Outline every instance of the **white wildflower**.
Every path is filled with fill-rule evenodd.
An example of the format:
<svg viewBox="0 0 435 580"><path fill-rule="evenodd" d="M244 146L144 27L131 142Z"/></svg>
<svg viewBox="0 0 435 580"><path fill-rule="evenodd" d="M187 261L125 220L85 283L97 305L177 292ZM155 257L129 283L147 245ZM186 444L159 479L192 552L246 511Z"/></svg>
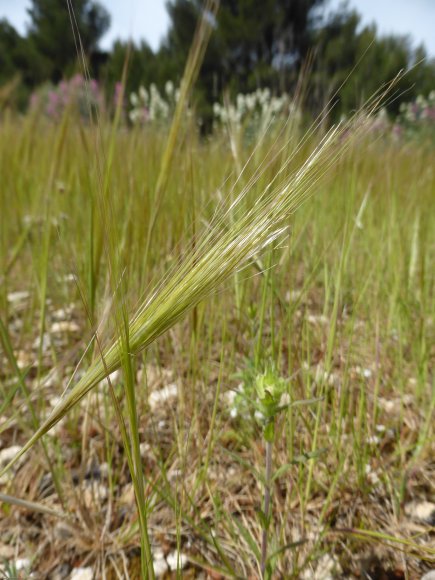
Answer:
<svg viewBox="0 0 435 580"><path fill-rule="evenodd" d="M137 107L139 104L139 98L137 94L133 92L133 93L130 94L130 101L132 105L132 106Z"/></svg>
<svg viewBox="0 0 435 580"><path fill-rule="evenodd" d="M165 90L166 94L168 97L172 97L174 93L174 85L172 81L168 80L165 85Z"/></svg>
<svg viewBox="0 0 435 580"><path fill-rule="evenodd" d="M139 94L140 98L143 103L147 104L149 99L148 91L142 86L140 86L139 90Z"/></svg>

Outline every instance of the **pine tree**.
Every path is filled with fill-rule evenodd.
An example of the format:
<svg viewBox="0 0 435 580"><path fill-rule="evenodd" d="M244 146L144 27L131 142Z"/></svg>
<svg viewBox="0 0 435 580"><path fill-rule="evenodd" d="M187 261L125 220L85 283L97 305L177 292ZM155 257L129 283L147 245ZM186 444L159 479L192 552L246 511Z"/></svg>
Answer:
<svg viewBox="0 0 435 580"><path fill-rule="evenodd" d="M44 64L44 77L56 82L72 69L77 61L79 42L83 48L86 56L91 58L97 51L98 43L110 25L110 17L107 11L97 2L93 0L77 0L73 2L54 0L32 0L28 11L31 21L29 33L29 40L34 46Z"/></svg>

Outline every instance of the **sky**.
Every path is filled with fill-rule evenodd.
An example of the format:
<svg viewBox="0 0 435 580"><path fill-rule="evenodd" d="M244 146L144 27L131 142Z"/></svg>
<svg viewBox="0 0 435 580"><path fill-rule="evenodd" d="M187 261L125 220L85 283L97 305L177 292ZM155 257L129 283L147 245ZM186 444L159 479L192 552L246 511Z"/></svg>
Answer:
<svg viewBox="0 0 435 580"><path fill-rule="evenodd" d="M349 0L349 6L358 10L363 18L363 23L367 24L375 21L381 33L410 34L415 44L424 42L430 55L435 57L435 0ZM99 0L110 12L112 19L111 28L102 41L102 47L108 49L116 38L127 39L131 38L136 41L146 39L153 49L157 48L167 29L168 21L165 6L166 0ZM26 31L26 8L29 4L29 0L0 0L0 18L6 17L22 34ZM329 0L329 9L336 9L340 4L342 0Z"/></svg>

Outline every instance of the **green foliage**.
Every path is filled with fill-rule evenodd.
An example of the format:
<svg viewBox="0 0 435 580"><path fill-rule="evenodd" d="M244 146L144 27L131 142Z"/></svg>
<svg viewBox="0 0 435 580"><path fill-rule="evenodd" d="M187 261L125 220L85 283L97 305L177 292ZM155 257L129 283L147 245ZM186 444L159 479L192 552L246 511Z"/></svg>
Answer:
<svg viewBox="0 0 435 580"><path fill-rule="evenodd" d="M16 73L17 65L19 61L19 54L21 46L21 37L11 25L4 18L0 22L0 83L10 79Z"/></svg>
<svg viewBox="0 0 435 580"><path fill-rule="evenodd" d="M333 96L335 118L357 108L382 85L390 81L401 70L409 71L397 87L397 95L388 106L389 113L398 114L400 105L432 90L435 83L435 62L428 59L423 45L414 50L409 38L394 35L380 36L374 25L363 26L358 12L343 7L322 19L320 9L326 0L267 0L260 2L249 0L222 0L217 17L209 16L214 30L204 57L193 97L193 104L205 128L211 128L213 121L212 103L222 100L222 95L228 90L233 96L267 87L274 93L293 92L307 58L313 53L313 74L306 105L311 112L318 113ZM202 0L170 0L167 5L171 25L159 51L154 52L145 41L137 45L117 40L109 54L98 51L98 43L110 24L109 13L95 0L79 0L74 3L74 31L67 4L56 0L32 0L29 12L31 21L28 35L22 38L6 20L0 21L0 86L19 76L22 85L18 92L17 104L23 108L27 96L37 85L47 81L56 82L77 72L79 59L78 34L92 76L103 83L110 95L122 77L124 66L127 61L126 94L153 83L162 91L167 80L179 85L203 4Z"/></svg>
<svg viewBox="0 0 435 580"><path fill-rule="evenodd" d="M152 50L146 42L143 42L138 46L117 40L114 44L111 52L101 72L108 91L113 94L114 87L121 79L126 60L128 63L128 74L126 82L126 93L128 94L137 90L140 85L150 86L151 82L161 81L160 64Z"/></svg>
<svg viewBox="0 0 435 580"><path fill-rule="evenodd" d="M285 1L269 0L258 2L251 0L222 0L215 24L215 34L210 44L205 60L201 79L207 87L207 92L212 96L230 86L236 91L244 91L253 90L259 86L268 85L280 90L294 86L297 71L311 45L310 39L315 17L314 9L322 4L324 0L311 0ZM171 27L163 49L179 60L187 53L191 40L191 32L201 9L202 1L174 0L167 5L171 21Z"/></svg>
<svg viewBox="0 0 435 580"><path fill-rule="evenodd" d="M211 125L212 115L211 104L220 99L223 92L229 88L232 93L252 91L259 87L268 86L277 91L294 89L301 65L311 45L310 39L314 21L314 9L322 4L324 0L307 0L287 1L268 0L264 2L249 0L223 0L214 23L215 30L205 55L196 91L196 107L206 126ZM177 81L181 75L183 65L189 50L196 22L201 12L202 0L173 0L167 4L171 23L168 34L158 54L164 70L173 75L166 77Z"/></svg>
<svg viewBox="0 0 435 580"><path fill-rule="evenodd" d="M31 5L28 12L31 20L28 42L34 46L43 64L44 77L38 80L50 80L57 83L65 74L74 70L80 48L83 48L84 54L91 59L96 52L99 41L110 25L110 18L108 12L97 2L93 0L77 0L73 3L74 15L70 14L68 4L57 0L32 0Z"/></svg>
<svg viewBox="0 0 435 580"><path fill-rule="evenodd" d="M163 531L174 538L176 517L195 550L206 556L206 566L223 566L227 577L258 577L260 521L268 529L268 564L274 559L275 577L301 577L306 569L314 576L321 551L343 554L343 548L352 549L356 563L363 553L373 527L386 538L403 505L410 473L422 487L434 453L434 394L431 374L433 301L434 189L433 153L418 146L376 139L361 142L339 161L319 194L287 220L293 231L285 245L275 249L273 262L257 260L221 293L201 305L156 344L145 359L124 341L120 346L121 367L128 370L127 351L132 357L141 442L151 443L143 459L150 522L165 521ZM148 255L143 251L156 200L154 193L166 136L162 130L114 130L111 124L81 126L70 114L64 134L59 125L30 116L17 120L6 114L1 122L0 302L2 319L11 336L4 341L1 384L2 442L22 444L36 429L20 379L28 387L39 421L43 421L73 375L67 395L90 370L101 354L97 347L81 356L97 328L103 348L122 332L124 320L114 321L125 300L129 312L135 312L152 280L165 282L157 287L160 298L178 263L186 260L218 221L220 237L208 239L220 254L222 236L235 225L230 214L220 221L214 212L238 174L227 136L217 133L213 139L198 140L194 127L183 138L170 167L160 215L154 227ZM132 504L127 513L120 497L126 487L126 462L135 464L128 422L123 439L117 409L127 418L126 376L114 384L113 403L107 385L99 383L85 405L77 405L53 437L46 437L49 454L61 466L59 480L65 491L65 508L56 497L38 498L34 492L42 475L52 472L39 445L11 477L10 495L34 499L74 520L69 548L54 553L72 563L87 559L100 576L98 554L128 553L139 542L137 513ZM271 474L271 501L269 515L259 501L260 486L264 484L264 447L259 426L252 420L229 416L225 396L236 372L243 370L257 343L261 354L251 376L252 392L274 345L277 377L291 378L292 397L305 401L278 415ZM309 157L317 140L307 140L296 150L286 133L269 134L257 150L240 148L240 165L247 168L234 195L249 185L250 191L234 218L253 207L274 177L288 175ZM71 493L71 470L91 457L110 466L109 500L86 508L94 527L80 523L79 493ZM28 550L44 542L33 530L55 534L57 520L52 515L13 507L1 530L33 522ZM162 376L162 385L180 379L179 398L150 411L149 395L161 387L154 375ZM71 304L80 332L54 332L54 312ZM431 549L403 527L399 546L423 559ZM342 517L360 538L357 544L348 535L327 533ZM54 551L49 545L39 551L33 572L45 578L43 567ZM96 202L106 181L101 203L110 203L112 222L103 219ZM41 329L53 341L38 364ZM199 263L194 257L178 283L183 288ZM13 305L11 292L28 290L28 298ZM306 400L324 395L324 400L307 409ZM105 152L102 180L96 168ZM107 576L113 572L109 557L104 559ZM209 278L220 274L213 259ZM292 162L282 174L278 169L291 157ZM175 301L167 311L170 316L179 305ZM204 470L206 445L211 450ZM259 380L266 391L271 380ZM414 428L403 430L404 419ZM379 505L386 506L379 520Z"/></svg>
<svg viewBox="0 0 435 580"><path fill-rule="evenodd" d="M22 84L16 96L16 103L23 108L26 102L27 94L26 86L32 86L35 82L35 76L40 70L40 61L34 49L26 39L21 37L15 29L4 19L0 21L0 86L5 85L15 78L20 80Z"/></svg>
<svg viewBox="0 0 435 580"><path fill-rule="evenodd" d="M260 3L249 0L223 0L215 24L215 31L206 54L199 81L200 100L204 111L204 103L219 100L222 92L229 89L232 94L245 93L266 86L279 93L293 90L310 50L314 50L313 78L308 103L310 109L318 113L334 94L336 116L356 109L381 86L393 79L401 69L410 71L397 88L398 97L392 101L389 110L397 114L401 101L406 99L402 93L414 96L422 92L423 86L428 93L435 81L435 64L427 60L424 48L413 49L409 38L393 35L379 36L375 25L361 27L361 18L356 11L342 7L325 20L320 20L318 8L325 3L321 0L303 0L296 2L269 0ZM174 71L175 75L167 78L177 78L190 45L193 29L201 8L201 0L174 0L168 4L171 27L158 56L165 71ZM166 65L170 62L174 65L172 69Z"/></svg>
<svg viewBox="0 0 435 580"><path fill-rule="evenodd" d="M259 405L259 410L264 418L264 440L270 443L274 442L275 430L275 420L277 416L282 409L281 401L287 390L287 382L276 374L272 367L263 374L258 375L256 379L255 388Z"/></svg>
<svg viewBox="0 0 435 580"><path fill-rule="evenodd" d="M68 9L68 3L55 0L32 0L29 10L30 24L28 35L23 37L5 20L0 20L0 86L17 76L22 82L17 94L16 106L23 108L31 91L39 85L49 81L55 83L81 69L77 64L81 58L80 47L94 76L99 76L104 55L98 51L98 42L111 24L109 14L99 3L93 0L80 0L73 2L74 18L72 19ZM74 21L74 29L70 22Z"/></svg>
<svg viewBox="0 0 435 580"><path fill-rule="evenodd" d="M336 105L336 116L355 110L371 95L395 77L399 71L408 71L407 75L398 82L396 91L397 95L388 106L389 111L397 114L401 101L408 99L405 95L417 95L421 86L432 85L435 81L435 62L420 62L428 58L423 47L413 50L409 38L395 35L379 36L375 25L362 27L361 18L356 11L343 8L340 12L333 14L327 22L317 30L313 43L319 49L315 61L313 80L314 89L311 94L311 106L316 109L325 104L332 96ZM420 63L417 68L411 69L416 63Z"/></svg>

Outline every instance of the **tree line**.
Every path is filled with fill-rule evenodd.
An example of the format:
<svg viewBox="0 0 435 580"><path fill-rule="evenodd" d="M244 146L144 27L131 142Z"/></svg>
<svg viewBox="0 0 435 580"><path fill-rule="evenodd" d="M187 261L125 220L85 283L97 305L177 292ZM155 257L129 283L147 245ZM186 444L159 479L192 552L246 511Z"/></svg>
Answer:
<svg viewBox="0 0 435 580"><path fill-rule="evenodd" d="M313 110L320 110L332 97L337 101L336 114L343 114L356 108L401 70L408 70L388 108L395 114L402 102L411 100L419 94L427 94L435 87L435 61L428 58L424 45L414 48L409 38L397 35L379 36L374 24L363 26L360 15L345 4L325 17L324 9L328 0L221 0L212 35L203 63L195 92L196 106L206 116L213 102L221 99L225 90L233 94L253 91L259 87L269 87L274 93L293 92L301 71L308 59L312 62L306 104ZM30 24L25 35L20 35L6 19L0 20L0 86L15 82L15 100L19 107L24 107L31 92L43 82L56 83L82 69L84 57L90 72L110 93L119 81L128 55L127 93L136 90L140 84L147 85L153 82L162 87L169 78L176 84L181 77L196 25L203 6L202 0L168 0L167 7L170 19L169 29L158 50L153 51L146 41L136 44L117 40L110 51L101 51L100 42L110 25L110 14L97 0L75 0L71 2L55 0L31 0L28 12Z"/></svg>

